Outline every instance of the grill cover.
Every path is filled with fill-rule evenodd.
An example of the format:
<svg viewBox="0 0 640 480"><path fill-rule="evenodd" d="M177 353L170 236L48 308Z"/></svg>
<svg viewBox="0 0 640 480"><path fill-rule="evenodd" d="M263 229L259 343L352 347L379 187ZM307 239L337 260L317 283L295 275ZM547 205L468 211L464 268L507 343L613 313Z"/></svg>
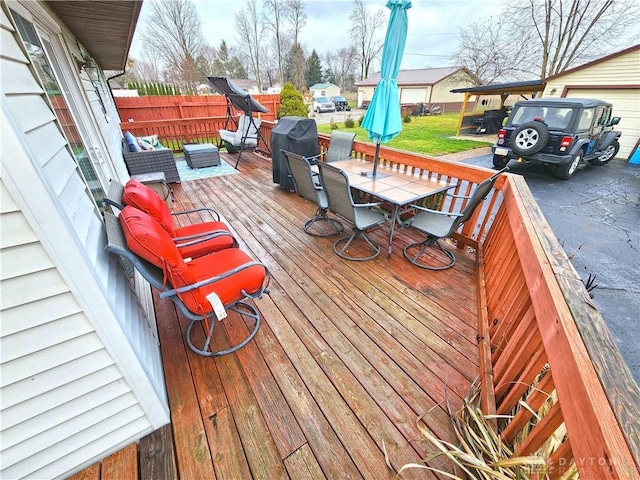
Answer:
<svg viewBox="0 0 640 480"><path fill-rule="evenodd" d="M281 118L271 132L272 164L273 182L279 184L281 189L290 190L293 188L293 183L290 177L285 157L280 151L281 149L293 152L306 157L315 156L318 152L318 143L317 128L315 120L299 117L289 116Z"/></svg>

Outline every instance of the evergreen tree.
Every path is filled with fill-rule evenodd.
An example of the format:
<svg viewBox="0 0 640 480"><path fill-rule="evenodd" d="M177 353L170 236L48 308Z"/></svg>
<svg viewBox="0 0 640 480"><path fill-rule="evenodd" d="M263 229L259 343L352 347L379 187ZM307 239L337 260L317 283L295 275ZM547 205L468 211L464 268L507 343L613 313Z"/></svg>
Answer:
<svg viewBox="0 0 640 480"><path fill-rule="evenodd" d="M281 118L285 116L297 116L305 118L308 116L307 108L304 104L302 94L296 90L292 83L287 82L281 91L280 96L280 106L278 110L278 118Z"/></svg>
<svg viewBox="0 0 640 480"><path fill-rule="evenodd" d="M307 61L307 70L305 76L307 87L310 87L317 83L323 82L323 75L321 62L319 57L317 53L314 49L309 57Z"/></svg>

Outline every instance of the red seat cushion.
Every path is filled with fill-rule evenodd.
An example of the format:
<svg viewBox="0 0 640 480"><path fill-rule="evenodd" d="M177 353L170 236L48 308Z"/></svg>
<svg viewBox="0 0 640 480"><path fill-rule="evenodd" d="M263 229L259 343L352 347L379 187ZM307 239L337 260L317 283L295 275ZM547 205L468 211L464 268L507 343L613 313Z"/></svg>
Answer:
<svg viewBox="0 0 640 480"><path fill-rule="evenodd" d="M135 179L130 179L124 187L123 198L124 204L132 206L148 214L158 221L171 237L182 237L205 232L220 231L230 232L228 226L222 222L214 221L195 224L176 228L170 211L166 204L156 192ZM231 234L198 243L193 245L179 248L183 258L193 258L213 252L232 247L235 242Z"/></svg>
<svg viewBox="0 0 640 480"><path fill-rule="evenodd" d="M175 230L171 213L167 205L155 191L134 179L130 179L125 185L122 199L125 205L130 205L139 209L155 218L167 232L172 237L176 237Z"/></svg>
<svg viewBox="0 0 640 480"><path fill-rule="evenodd" d="M169 284L175 288L196 283L225 273L253 261L250 257L239 249L228 249L206 255L186 263L169 235L155 219L145 213L127 205L121 212L119 217L128 247L137 255L163 269ZM265 268L260 265L253 265L216 282L191 291L177 294L190 312L204 315L214 310L205 296L214 291L225 306L244 297L243 290L250 294L256 293L260 290L266 274Z"/></svg>

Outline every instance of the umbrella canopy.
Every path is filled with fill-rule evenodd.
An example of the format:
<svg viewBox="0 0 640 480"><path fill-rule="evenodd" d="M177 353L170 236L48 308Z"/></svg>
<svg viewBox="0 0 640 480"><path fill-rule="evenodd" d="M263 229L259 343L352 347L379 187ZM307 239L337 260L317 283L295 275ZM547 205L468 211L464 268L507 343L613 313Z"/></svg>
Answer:
<svg viewBox="0 0 640 480"><path fill-rule="evenodd" d="M402 129L401 113L396 79L399 71L405 46L408 27L407 11L411 6L411 0L388 0L386 5L391 11L382 53L381 78L376 88L371 102L363 119L361 126L369 131L369 138L377 143L376 154L374 160L374 177L377 169L379 147L380 143L386 143L400 133Z"/></svg>

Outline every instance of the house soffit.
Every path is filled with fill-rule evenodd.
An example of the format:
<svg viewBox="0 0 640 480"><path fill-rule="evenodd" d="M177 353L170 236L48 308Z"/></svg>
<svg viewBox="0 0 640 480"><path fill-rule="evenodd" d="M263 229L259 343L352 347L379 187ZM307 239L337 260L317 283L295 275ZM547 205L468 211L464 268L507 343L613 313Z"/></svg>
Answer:
<svg viewBox="0 0 640 480"><path fill-rule="evenodd" d="M95 61L105 70L123 70L126 64L127 58L135 29L142 5L142 0L124 1L83 1L51 0L46 3L84 47Z"/></svg>

